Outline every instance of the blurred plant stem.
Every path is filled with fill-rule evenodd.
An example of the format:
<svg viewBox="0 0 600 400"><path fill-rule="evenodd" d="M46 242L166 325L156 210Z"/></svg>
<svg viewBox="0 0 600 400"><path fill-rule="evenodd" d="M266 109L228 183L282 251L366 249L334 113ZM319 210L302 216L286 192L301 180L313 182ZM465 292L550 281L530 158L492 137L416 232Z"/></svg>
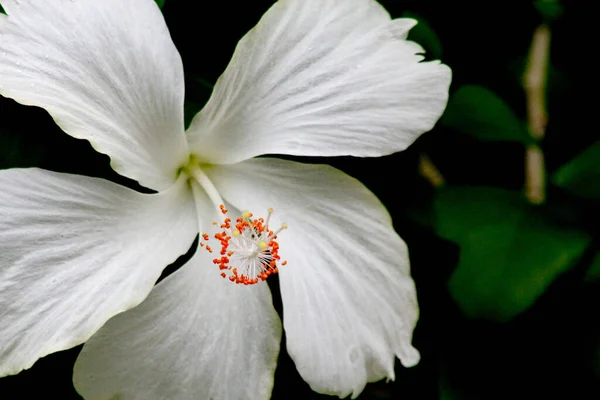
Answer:
<svg viewBox="0 0 600 400"><path fill-rule="evenodd" d="M424 153L422 153L419 158L419 165L418 167L420 175L424 177L433 187L440 187L444 185L445 181L444 177L432 161L429 156Z"/></svg>
<svg viewBox="0 0 600 400"><path fill-rule="evenodd" d="M523 79L523 85L527 100L527 115L529 134L539 142L544 138L548 117L546 103L546 94L547 72L549 63L550 31L548 25L542 24L535 29ZM532 204L540 204L545 201L546 193L546 179L543 153L538 144L526 146L525 165L525 195Z"/></svg>

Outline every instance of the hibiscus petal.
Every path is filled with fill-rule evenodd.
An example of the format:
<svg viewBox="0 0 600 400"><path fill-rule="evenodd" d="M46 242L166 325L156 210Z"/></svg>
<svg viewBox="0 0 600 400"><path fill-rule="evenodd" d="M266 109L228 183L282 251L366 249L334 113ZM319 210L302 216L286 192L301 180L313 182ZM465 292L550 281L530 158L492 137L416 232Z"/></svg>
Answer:
<svg viewBox="0 0 600 400"><path fill-rule="evenodd" d="M355 398L368 382L388 377L394 380L394 355L398 356L404 365L411 366L419 362L419 354L411 345L411 338L418 316L418 308L414 284L410 276L408 255L405 244L393 229L389 215L375 196L358 181L331 167L319 165L309 165L264 157L229 166L216 166L205 170L226 200L238 208L250 210L258 216L265 208L274 207L271 227L276 228L279 223L286 222L289 227L279 235L280 255L287 265L280 265L280 285L284 308L284 327L287 337L287 348L301 375L315 391L345 397L351 394Z"/></svg>
<svg viewBox="0 0 600 400"><path fill-rule="evenodd" d="M86 398L104 400L116 398L130 400L175 399L179 400L206 399L268 399L271 393L281 334L281 323L272 305L270 292L266 284L249 287L232 283L220 276L218 267L212 263L212 256L202 249L182 268L159 283L146 300L139 306L112 319L86 343L75 365L74 384L79 393Z"/></svg>
<svg viewBox="0 0 600 400"><path fill-rule="evenodd" d="M186 181L182 179L166 192L154 195L145 195L104 180L35 169L12 169L0 171L0 286L0 376L16 373L32 366L36 360L50 353L70 348L85 341L111 317L140 303L149 293L164 268L189 249L197 232L197 221L194 205Z"/></svg>
<svg viewBox="0 0 600 400"><path fill-rule="evenodd" d="M442 113L447 102L451 70L438 62L421 62L422 47L405 40L408 31L416 22L408 19L391 20L386 11L373 0L281 0L266 13L257 25L239 42L229 66L217 82L212 96L206 106L194 119L188 133L191 148L202 159L210 163L233 163L263 154L284 154L314 156L379 156L403 150L421 134L431 129Z"/></svg>
<svg viewBox="0 0 600 400"><path fill-rule="evenodd" d="M172 42L160 10L152 0L0 0L8 16L0 14L0 93L21 103L45 108L64 131L74 137L89 140L97 150L110 156L113 168L121 174L137 180L144 186L158 190L166 189L175 181L178 167L187 160L187 146L184 134L183 116L184 83L181 59Z"/></svg>

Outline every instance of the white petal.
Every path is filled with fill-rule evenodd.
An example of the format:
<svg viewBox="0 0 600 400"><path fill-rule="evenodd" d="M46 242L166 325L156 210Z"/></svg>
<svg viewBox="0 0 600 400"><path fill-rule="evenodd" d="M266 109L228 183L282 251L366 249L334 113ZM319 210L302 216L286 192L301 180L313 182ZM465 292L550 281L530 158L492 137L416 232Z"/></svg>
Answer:
<svg viewBox="0 0 600 400"><path fill-rule="evenodd" d="M0 376L16 373L31 366L40 357L81 344L95 332L111 317L140 303L148 294L165 267L188 250L197 232L195 208L186 182L182 179L168 191L154 195L145 195L104 180L35 169L11 169L0 172Z"/></svg>
<svg viewBox="0 0 600 400"><path fill-rule="evenodd" d="M286 222L290 227L279 235L280 256L289 263L280 267L280 283L284 309L284 328L286 332L288 350L302 376L315 391L345 397L350 394L356 398L367 382L379 380L385 377L394 378L394 355L398 356L404 365L411 366L418 362L419 354L411 345L411 336L419 315L414 284L410 276L408 255L405 244L393 229L389 215L375 196L356 180L331 167L319 165L308 165L263 157L230 166L217 166L206 171L226 200L241 209L247 209L258 216L266 207L274 207L271 228L277 228L277 223Z"/></svg>
<svg viewBox="0 0 600 400"><path fill-rule="evenodd" d="M315 156L380 156L405 149L421 134L431 129L446 106L451 73L448 67L437 62L422 62L421 47L404 39L415 21L407 19L391 20L386 11L374 0L280 0L263 17L257 26L240 41L229 65L218 81L208 104L194 119L188 133L192 150L202 159L210 163L233 163L263 154L285 154Z"/></svg>
<svg viewBox="0 0 600 400"><path fill-rule="evenodd" d="M200 250L190 262L158 284L147 299L138 307L115 317L86 343L75 365L74 384L79 393L87 399L102 400L115 399L130 400L134 399L145 400L163 399L190 400L203 399L226 400L268 399L271 393L281 334L281 323L272 305L270 292L266 284L250 286L237 285L221 277L219 269L204 250Z"/></svg>
<svg viewBox="0 0 600 400"><path fill-rule="evenodd" d="M144 186L158 190L167 189L174 181L179 167L187 159L187 146L184 134L183 117L184 80L181 59L172 42L160 10L153 0L0 0L8 15L0 15L0 93L21 103L45 108L64 131L74 137L89 140L97 150L110 156L113 168L121 174L137 180Z"/></svg>

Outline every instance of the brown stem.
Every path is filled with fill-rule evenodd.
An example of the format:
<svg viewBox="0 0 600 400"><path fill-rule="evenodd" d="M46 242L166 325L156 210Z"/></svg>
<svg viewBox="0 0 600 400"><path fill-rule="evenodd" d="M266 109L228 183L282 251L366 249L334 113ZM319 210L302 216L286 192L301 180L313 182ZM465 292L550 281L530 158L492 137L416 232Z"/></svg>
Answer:
<svg viewBox="0 0 600 400"><path fill-rule="evenodd" d="M540 141L545 135L548 116L546 104L546 93L547 73L549 61L550 39L550 28L546 25L540 25L534 32L526 68L523 79L523 85L527 99L527 115L528 129L531 136ZM540 147L534 144L526 147L525 164L525 193L529 201L534 204L540 204L544 202L546 197L544 156Z"/></svg>

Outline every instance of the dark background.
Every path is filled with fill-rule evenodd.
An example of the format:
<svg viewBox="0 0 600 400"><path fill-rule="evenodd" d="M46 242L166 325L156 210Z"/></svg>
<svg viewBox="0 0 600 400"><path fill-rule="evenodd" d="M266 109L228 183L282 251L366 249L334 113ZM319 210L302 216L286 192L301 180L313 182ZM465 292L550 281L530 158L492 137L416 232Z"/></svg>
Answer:
<svg viewBox="0 0 600 400"><path fill-rule="evenodd" d="M600 289L597 284L580 285L581 277L593 251L585 253L580 263L553 283L532 307L509 322L499 323L465 317L448 292L447 282L459 259L459 246L438 237L430 227L417 221L412 214L432 202L434 189L417 172L419 153L428 153L450 184L484 185L519 190L523 185L523 146L513 143L485 143L439 126L402 153L375 159L336 158L332 159L297 158L302 161L332 164L361 180L383 201L394 219L396 229L408 244L421 308L421 318L416 329L414 343L423 356L420 365L407 370L397 363L395 382L369 384L359 399L401 399L600 398L600 382L594 372L598 354ZM520 117L525 118L525 98L515 65L526 56L534 28L543 21L531 2L478 2L380 1L395 18L410 10L422 17L434 28L443 46L443 61L453 69L452 91L464 84L477 84L493 90L511 106ZM565 2L563 16L553 23L551 58L561 75L550 100L550 124L543 146L549 171L553 171L598 138L595 120L599 98L590 90L598 67L590 59L597 51L597 42L592 45L593 15L582 2ZM187 120L209 98L210 86L201 82L214 83L227 64L238 40L256 23L272 2L268 1L210 2L166 0L163 12L177 48L182 55L186 76ZM0 167L37 166L51 170L103 177L139 189L134 182L113 173L106 156L95 153L87 142L74 139L59 131L45 111L0 98L0 147ZM15 376L0 379L0 399L79 398L71 384L72 366L81 347L42 358L34 367ZM272 398L326 398L311 391L296 371L283 343ZM583 214L598 217L598 210L583 201L581 208ZM593 233L597 231L590 218L582 218L581 225ZM273 290L277 309L282 312L277 290Z"/></svg>

